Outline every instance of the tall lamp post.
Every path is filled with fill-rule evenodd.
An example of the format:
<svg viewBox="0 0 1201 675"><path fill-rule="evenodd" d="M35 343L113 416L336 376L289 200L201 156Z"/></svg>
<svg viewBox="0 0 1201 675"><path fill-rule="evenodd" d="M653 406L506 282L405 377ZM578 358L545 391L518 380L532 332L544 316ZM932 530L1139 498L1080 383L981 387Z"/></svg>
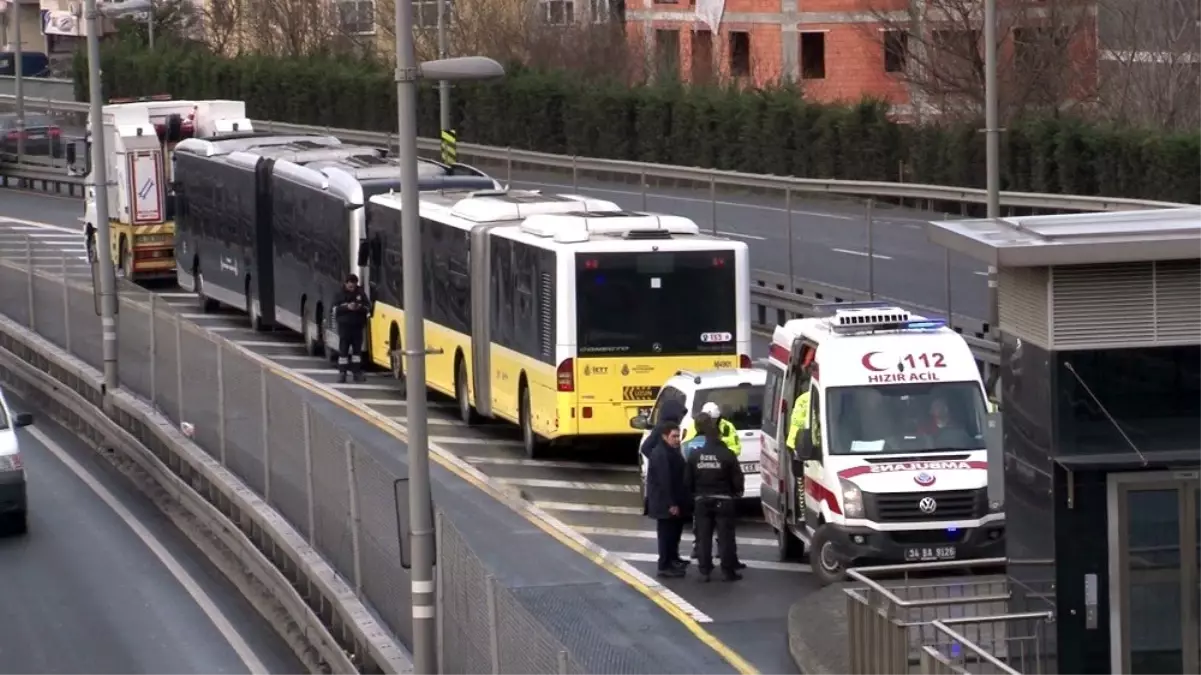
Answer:
<svg viewBox="0 0 1201 675"><path fill-rule="evenodd" d="M999 106L997 36L997 0L984 0L985 97L986 173L986 217L991 220L1000 219L999 124ZM998 271L996 265L989 265L988 270L989 310L989 331L993 340L999 340ZM994 369L990 376L988 386L990 394L994 394L996 379L999 375L999 369Z"/></svg>
<svg viewBox="0 0 1201 675"><path fill-rule="evenodd" d="M414 670L420 675L435 675L437 671L434 563L434 533L431 503L425 374L426 349L423 332L424 318L417 162L417 103L419 79L450 81L489 79L504 76L504 68L494 60L483 57L465 57L417 63L413 35L413 2L397 2L395 12L397 98L398 102L398 142L402 204L401 225L403 270L404 342L408 431L409 513L412 548L411 576Z"/></svg>

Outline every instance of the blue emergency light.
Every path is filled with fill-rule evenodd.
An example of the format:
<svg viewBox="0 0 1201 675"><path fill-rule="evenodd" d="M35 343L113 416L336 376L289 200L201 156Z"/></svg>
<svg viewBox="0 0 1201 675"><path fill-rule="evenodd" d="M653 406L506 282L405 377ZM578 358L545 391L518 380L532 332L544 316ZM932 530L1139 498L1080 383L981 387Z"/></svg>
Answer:
<svg viewBox="0 0 1201 675"><path fill-rule="evenodd" d="M942 319L921 319L908 321L901 325L901 329L910 330L937 330L947 326L947 322Z"/></svg>

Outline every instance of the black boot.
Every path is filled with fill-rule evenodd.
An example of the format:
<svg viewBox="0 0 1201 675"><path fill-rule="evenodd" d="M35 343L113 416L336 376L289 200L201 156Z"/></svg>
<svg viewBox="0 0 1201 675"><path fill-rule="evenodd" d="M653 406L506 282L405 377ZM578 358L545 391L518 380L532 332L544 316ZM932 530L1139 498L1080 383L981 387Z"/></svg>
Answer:
<svg viewBox="0 0 1201 675"><path fill-rule="evenodd" d="M339 371L338 382L339 384L343 384L347 383L347 372L343 370Z"/></svg>

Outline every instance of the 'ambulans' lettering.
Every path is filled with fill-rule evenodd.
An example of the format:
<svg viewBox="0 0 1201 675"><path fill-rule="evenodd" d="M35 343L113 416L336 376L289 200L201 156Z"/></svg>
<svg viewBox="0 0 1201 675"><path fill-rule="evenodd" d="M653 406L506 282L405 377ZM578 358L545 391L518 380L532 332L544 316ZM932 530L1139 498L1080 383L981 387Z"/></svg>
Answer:
<svg viewBox="0 0 1201 675"><path fill-rule="evenodd" d="M926 371L928 372L883 373L868 375L867 381L872 384L883 383L924 382L932 382L941 381L935 372Z"/></svg>
<svg viewBox="0 0 1201 675"><path fill-rule="evenodd" d="M920 462L908 462L872 465L871 473L900 472L942 470L971 470L971 465L965 461L936 461Z"/></svg>

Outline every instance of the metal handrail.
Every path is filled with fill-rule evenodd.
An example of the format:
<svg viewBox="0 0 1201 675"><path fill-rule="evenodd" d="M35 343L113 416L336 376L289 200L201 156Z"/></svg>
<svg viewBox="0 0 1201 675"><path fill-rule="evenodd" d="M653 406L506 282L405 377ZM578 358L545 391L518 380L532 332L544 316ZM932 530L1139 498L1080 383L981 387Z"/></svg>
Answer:
<svg viewBox="0 0 1201 675"><path fill-rule="evenodd" d="M1007 564L1007 558L996 558L932 562L875 566L864 568L874 574L890 574L898 572L926 572L947 569L960 569L966 567L993 567ZM905 600L900 597L875 580L869 577L858 568L851 568L846 571L848 577L865 585L885 599L899 607L921 607L928 602L923 600ZM975 602L1008 599L1008 595L995 597L989 596L971 596L967 599ZM939 599L945 604L955 599Z"/></svg>
<svg viewBox="0 0 1201 675"><path fill-rule="evenodd" d="M875 181L830 180L754 174L740 172L619 160L561 155L503 147L458 143L460 154L499 162L565 170L575 173L598 173L641 179L644 185L648 178L708 185L712 190L719 186L815 194L980 204L987 201L987 191L979 188ZM1138 209L1175 208L1188 205L1159 201L1074 195L1058 195L1018 192L1001 192L1002 207L1039 209L1057 211L1117 211ZM310 133L331 134L352 142L392 146L396 135L391 133L294 124L267 120L253 120L254 125L263 129L289 133ZM43 107L48 111L88 113L88 104L83 102L25 97L26 108ZM438 150L439 139L419 139L419 148L426 151ZM15 96L0 94L0 103L13 103Z"/></svg>
<svg viewBox="0 0 1201 675"><path fill-rule="evenodd" d="M1023 675L1018 671L1011 668L1005 663L945 624L945 621L935 620L928 623L934 629L950 638L975 654L1006 675ZM990 621L994 621L1027 618L1042 618L1044 614L1036 614L1035 616L1017 615L1005 615L986 617ZM1050 613L1045 614L1049 618Z"/></svg>

